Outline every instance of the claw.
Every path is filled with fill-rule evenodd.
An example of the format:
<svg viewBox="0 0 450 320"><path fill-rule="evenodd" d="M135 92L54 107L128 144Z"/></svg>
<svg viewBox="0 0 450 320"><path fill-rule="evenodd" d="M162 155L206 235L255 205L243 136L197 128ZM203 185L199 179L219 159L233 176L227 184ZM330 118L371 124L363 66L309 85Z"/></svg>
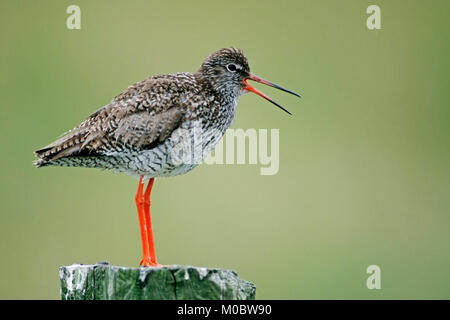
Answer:
<svg viewBox="0 0 450 320"><path fill-rule="evenodd" d="M156 263L153 262L149 259L151 258L142 258L140 262L139 266L150 267L163 267L167 265L163 265Z"/></svg>

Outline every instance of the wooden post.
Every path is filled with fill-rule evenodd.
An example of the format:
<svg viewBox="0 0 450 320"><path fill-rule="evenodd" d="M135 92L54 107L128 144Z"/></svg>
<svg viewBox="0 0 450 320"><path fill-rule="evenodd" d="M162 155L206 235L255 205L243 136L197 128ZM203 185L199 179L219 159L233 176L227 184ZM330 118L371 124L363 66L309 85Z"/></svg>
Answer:
<svg viewBox="0 0 450 320"><path fill-rule="evenodd" d="M61 299L66 300L174 300L178 299L195 300L207 299L218 300L254 300L256 289L254 284L238 277L236 272L228 270L176 265L154 268L145 267L135 268L112 266L107 263L98 263L94 265L77 264L60 267Z"/></svg>

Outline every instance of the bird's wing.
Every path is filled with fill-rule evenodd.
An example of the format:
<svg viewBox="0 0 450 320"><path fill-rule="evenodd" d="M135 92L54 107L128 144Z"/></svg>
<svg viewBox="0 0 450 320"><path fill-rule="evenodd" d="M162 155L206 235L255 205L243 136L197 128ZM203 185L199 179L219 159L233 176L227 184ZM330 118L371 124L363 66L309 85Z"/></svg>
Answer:
<svg viewBox="0 0 450 320"><path fill-rule="evenodd" d="M151 149L162 142L178 127L183 115L182 109L173 107L165 111L152 115L145 111L134 113L121 119L115 131L114 129L112 136L114 140L110 141L115 144L128 145L136 149Z"/></svg>
<svg viewBox="0 0 450 320"><path fill-rule="evenodd" d="M183 117L188 106L186 99L173 83L173 79L165 77L154 77L142 81L131 86L108 104L90 116L78 126L56 141L45 147L35 152L38 159L35 164L39 166L44 165L49 161L56 160L64 157L87 156L106 153L120 148L126 145L135 149L150 149L162 142L176 129Z"/></svg>

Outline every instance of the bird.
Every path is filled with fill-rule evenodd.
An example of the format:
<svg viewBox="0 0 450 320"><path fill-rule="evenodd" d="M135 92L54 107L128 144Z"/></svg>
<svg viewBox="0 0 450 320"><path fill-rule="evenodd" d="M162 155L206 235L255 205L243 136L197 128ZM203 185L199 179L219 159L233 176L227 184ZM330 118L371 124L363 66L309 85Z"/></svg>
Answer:
<svg viewBox="0 0 450 320"><path fill-rule="evenodd" d="M299 94L250 73L248 59L241 49L230 47L221 49L209 55L195 73L182 72L153 76L132 85L94 113L77 126L52 143L36 151L34 165L38 167L57 166L95 168L106 169L127 174L139 180L135 199L140 227L142 250L142 258L139 265L146 267L161 267L156 258L150 210L150 196L156 178L185 174L195 168L217 144L234 120L239 96L251 91L267 100L289 114L288 110L249 84L249 80L267 85L299 97Z"/></svg>

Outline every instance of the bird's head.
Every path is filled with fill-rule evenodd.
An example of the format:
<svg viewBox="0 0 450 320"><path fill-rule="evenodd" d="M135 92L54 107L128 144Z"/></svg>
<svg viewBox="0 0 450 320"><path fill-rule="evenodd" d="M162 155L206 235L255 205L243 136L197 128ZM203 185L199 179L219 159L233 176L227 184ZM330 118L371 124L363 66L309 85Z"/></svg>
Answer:
<svg viewBox="0 0 450 320"><path fill-rule="evenodd" d="M293 92L261 78L251 73L249 67L247 58L241 50L236 48L225 48L211 54L205 59L197 73L210 82L214 89L226 96L230 95L234 98L238 97L242 94L248 92L252 92L257 94L269 101L288 113L291 114L290 112L264 94L248 84L248 80L252 80L281 90L300 97L297 93Z"/></svg>

